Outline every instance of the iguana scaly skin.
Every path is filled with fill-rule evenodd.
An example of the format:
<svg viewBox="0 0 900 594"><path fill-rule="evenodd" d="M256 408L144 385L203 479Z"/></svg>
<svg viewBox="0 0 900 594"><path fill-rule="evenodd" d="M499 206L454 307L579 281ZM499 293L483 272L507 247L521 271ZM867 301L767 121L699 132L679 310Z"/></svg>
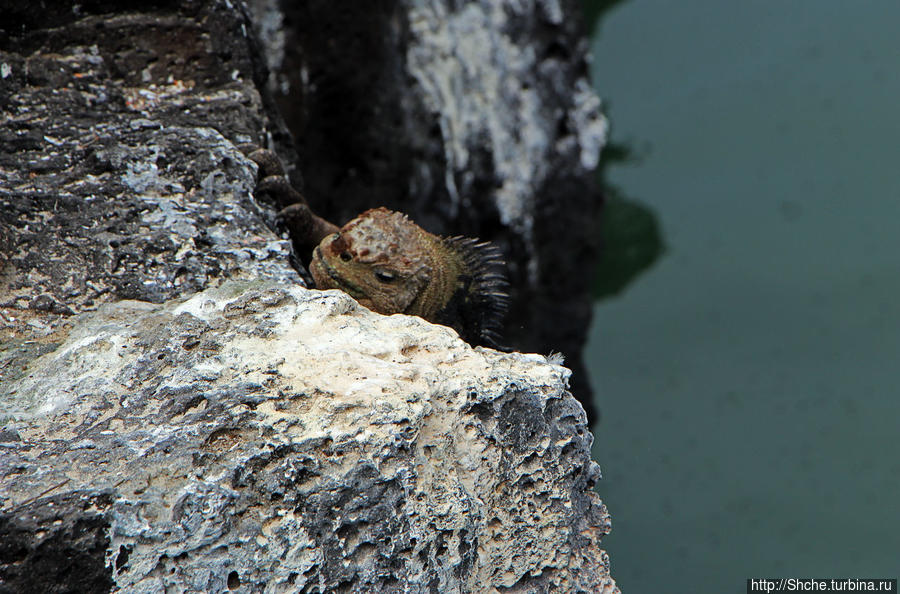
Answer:
<svg viewBox="0 0 900 594"><path fill-rule="evenodd" d="M403 214L377 207L363 213L336 232L324 238L314 251L310 271L319 289L342 289L370 310L385 314L401 313L419 316L427 320L452 327L469 343L497 346L499 326L507 306L507 283L503 272L504 262L498 249L490 244L463 237L444 238L428 233Z"/></svg>
<svg viewBox="0 0 900 594"><path fill-rule="evenodd" d="M278 158L273 152L250 145L244 148L259 167L260 180L255 191L257 198L266 196L280 208L279 223L288 229L295 247L302 253L313 253L309 268L318 289L341 289L369 309L384 314L404 313L452 327L469 343L498 347L498 334L508 301L505 263L499 250L491 244L464 237L443 238L429 233L400 213L381 208L368 210L340 228L312 212L302 195L292 187Z"/></svg>

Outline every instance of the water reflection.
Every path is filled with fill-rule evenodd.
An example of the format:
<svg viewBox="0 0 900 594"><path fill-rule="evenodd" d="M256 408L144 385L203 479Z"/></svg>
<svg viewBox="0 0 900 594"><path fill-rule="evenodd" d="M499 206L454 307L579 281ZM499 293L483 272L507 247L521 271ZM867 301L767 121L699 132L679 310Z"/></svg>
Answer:
<svg viewBox="0 0 900 594"><path fill-rule="evenodd" d="M609 182L608 172L611 167L637 161L631 150L624 144L610 143L604 148L598 173L602 182L604 198L600 230L601 249L593 287L593 297L598 300L617 295L641 274L652 266L664 251L662 233L656 217L652 210L634 198L627 197L621 189Z"/></svg>

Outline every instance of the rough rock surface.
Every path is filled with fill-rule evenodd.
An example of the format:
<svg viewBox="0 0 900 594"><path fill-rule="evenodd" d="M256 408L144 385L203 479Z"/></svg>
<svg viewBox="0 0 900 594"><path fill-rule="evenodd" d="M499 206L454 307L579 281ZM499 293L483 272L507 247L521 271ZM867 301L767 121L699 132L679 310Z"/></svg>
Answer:
<svg viewBox="0 0 900 594"><path fill-rule="evenodd" d="M587 46L579 3L575 0L480 0L466 3L437 0L368 3L366 11L347 10L345 4L321 0L289 2L250 0L271 71L270 86L298 143L306 196L316 211L340 225L373 205L405 212L432 234L461 234L499 242L511 266L512 307L504 333L511 347L536 352L563 351L574 368L573 391L591 415L591 392L580 356L591 314L591 278L597 262L597 215L601 199L593 180L608 125L588 81Z"/></svg>
<svg viewBox="0 0 900 594"><path fill-rule="evenodd" d="M76 313L105 300L127 298L160 301L207 286L221 276L298 278L288 264L289 245L275 237L264 223L267 212L250 198L257 168L234 147L238 142L262 142L271 127L253 79L254 67L249 41L238 35L211 36L204 32L213 25L240 30L248 25L238 14L221 6L177 15L137 14L84 17L56 28L29 30L0 47L0 103L4 109L0 142L0 307L58 314ZM229 55L224 62L209 56Z"/></svg>
<svg viewBox="0 0 900 594"><path fill-rule="evenodd" d="M275 211L251 197L257 169L235 146L244 142L272 145L289 161L292 154L286 130L259 85L265 77L245 15L227 3L189 2L168 10L149 2L142 13L93 3L74 11L70 2L44 3L43 11L19 2L0 2L0 143L0 376L16 375L26 361L59 341L52 335L70 316L122 298L159 302L211 286L229 278L268 278L301 281L290 264L291 246L269 230Z"/></svg>
<svg viewBox="0 0 900 594"><path fill-rule="evenodd" d="M252 199L255 168L236 147L246 141L275 148L287 164L297 160L264 85L266 74L240 3L223 1L36 3L0 2L0 236L0 592L163 591L166 583L178 591L341 591L371 587L425 589L480 590L482 583L528 591L557 587L614 588L598 538L609 528L605 511L590 489L599 474L588 458L590 438L577 405L565 392L565 371L533 357L470 349L450 331L412 318L376 316L340 294L305 291L289 261L290 245L271 232L273 209ZM320 153L321 169L329 171L335 154Z"/></svg>
<svg viewBox="0 0 900 594"><path fill-rule="evenodd" d="M600 475L590 456L591 437L581 408L566 390L567 371L537 355L505 354L468 346L452 331L409 316L373 314L339 291L317 291L270 283L227 284L184 300L159 305L125 300L77 318L64 344L32 362L21 381L2 384L3 409L13 416L0 440L0 541L25 524L48 525L14 555L0 547L0 583L15 591L59 538L50 507L62 507L84 546L82 578L101 585L104 577L129 592L198 591L424 591L616 591L599 538L609 530L608 514L591 487Z"/></svg>

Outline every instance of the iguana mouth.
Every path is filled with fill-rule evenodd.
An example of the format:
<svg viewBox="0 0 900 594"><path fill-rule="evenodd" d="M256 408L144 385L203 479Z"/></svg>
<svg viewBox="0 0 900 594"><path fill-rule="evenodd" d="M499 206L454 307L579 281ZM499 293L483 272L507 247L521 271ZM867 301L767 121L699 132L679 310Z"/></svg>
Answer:
<svg viewBox="0 0 900 594"><path fill-rule="evenodd" d="M368 297L360 288L347 282L327 261L323 256L321 252L321 248L317 246L314 251L313 261L318 260L319 264L324 271L335 284L337 288L347 293L356 300L364 299Z"/></svg>

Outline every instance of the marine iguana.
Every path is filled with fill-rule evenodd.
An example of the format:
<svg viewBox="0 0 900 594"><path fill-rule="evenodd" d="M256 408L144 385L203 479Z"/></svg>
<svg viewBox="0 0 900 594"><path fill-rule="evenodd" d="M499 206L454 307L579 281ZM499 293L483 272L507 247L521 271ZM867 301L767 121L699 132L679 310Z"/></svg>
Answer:
<svg viewBox="0 0 900 594"><path fill-rule="evenodd" d="M431 322L452 327L470 344L498 347L500 326L508 304L508 284L505 274L505 262L499 249L490 243L464 237L441 237L425 231L403 214L381 207L368 210L340 228L313 213L301 194L288 182L277 156L266 150L255 150L248 156L260 166L260 181L255 192L270 195L281 208L278 219L289 231L296 247L303 253L312 253L309 270L318 289L341 289L369 309L384 314L402 313L421 317Z"/></svg>

